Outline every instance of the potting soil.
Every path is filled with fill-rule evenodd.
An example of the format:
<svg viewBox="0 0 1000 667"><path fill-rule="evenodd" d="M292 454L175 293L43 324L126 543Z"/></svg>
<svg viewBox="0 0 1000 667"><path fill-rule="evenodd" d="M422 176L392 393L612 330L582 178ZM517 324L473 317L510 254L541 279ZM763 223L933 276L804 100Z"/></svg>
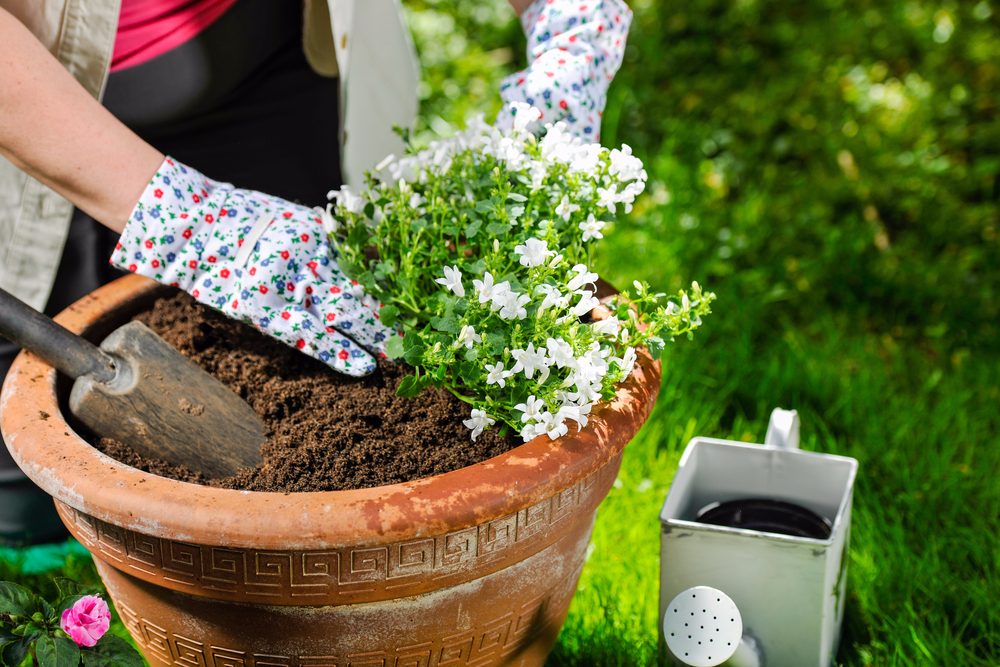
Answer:
<svg viewBox="0 0 1000 667"><path fill-rule="evenodd" d="M338 374L325 365L199 303L183 293L157 300L151 309L135 317L246 400L263 419L269 438L262 448L263 464L227 478L210 480L186 468L143 457L122 443L104 438L95 445L105 453L133 467L165 477L226 488L262 491L320 491L362 488L407 481L464 467L496 456L520 444L516 439L500 437L496 431L486 431L473 443L462 420L468 417L469 407L446 391L431 389L414 398L396 397L395 388L409 370L405 365L381 360L375 374L359 379Z"/></svg>

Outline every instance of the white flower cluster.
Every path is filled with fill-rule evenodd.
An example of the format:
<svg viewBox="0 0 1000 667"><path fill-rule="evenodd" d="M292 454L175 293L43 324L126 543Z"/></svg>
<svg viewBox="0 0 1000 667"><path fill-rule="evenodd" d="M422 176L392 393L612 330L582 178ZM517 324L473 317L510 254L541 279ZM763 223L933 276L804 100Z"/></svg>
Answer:
<svg viewBox="0 0 1000 667"><path fill-rule="evenodd" d="M450 378L473 409L465 423L474 439L498 421L516 429L526 442L543 434L553 439L567 433L572 424L585 428L594 405L632 373L636 360L634 318L611 316L590 322L586 319L599 304L596 275L583 263L590 254L585 245L602 238L615 214L630 212L648 177L642 164L627 145L612 150L574 138L562 123L547 124L540 139L531 131L539 126L540 111L515 103L514 131L505 134L479 118L453 137L433 142L420 152L388 158L378 165L366 188L355 194L346 188L332 193L327 224L331 233L347 239L343 226L367 227L368 241L377 247L382 239L407 239L396 243L409 247L379 246L380 261L387 265L393 252L402 259L379 275L388 292L377 295L386 304L398 286L408 290L424 281L438 287L438 292L412 293L404 302L410 313L425 302L435 311L405 338L421 337L422 356L405 358L415 365L438 369L435 378ZM431 258L430 276L414 274L415 257ZM338 228L333 219L346 220Z"/></svg>
<svg viewBox="0 0 1000 667"><path fill-rule="evenodd" d="M514 378L532 381L541 389L552 379L551 399L547 401L533 394L513 407L520 415L520 435L526 442L543 433L553 439L568 432L568 420L583 428L593 407L601 398L609 371L616 369L616 377L623 379L632 373L636 359L635 347L626 346L621 357L614 356L614 344L628 342L629 330L615 315L581 326L589 329L589 345L579 353L563 336L548 337L542 346L530 341L524 347L506 348L497 359L481 356L486 385L503 389ZM514 291L508 281L497 283L489 271L472 281L476 302L494 312L502 320L523 320L527 315L527 306L532 305L536 319L549 310L558 312L557 323L569 324L590 313L600 303L592 289L598 276L582 264L576 264L563 273L561 283L543 282L536 285L534 293L542 298L533 302L528 294ZM549 252L544 241L531 237L515 247L514 253L523 267L538 268L544 266ZM466 297L466 292L459 267L444 267L444 277L435 280L459 298ZM472 325L464 324L453 347L471 349L484 340ZM465 421L475 439L489 423L487 414L481 408L474 408L470 419Z"/></svg>

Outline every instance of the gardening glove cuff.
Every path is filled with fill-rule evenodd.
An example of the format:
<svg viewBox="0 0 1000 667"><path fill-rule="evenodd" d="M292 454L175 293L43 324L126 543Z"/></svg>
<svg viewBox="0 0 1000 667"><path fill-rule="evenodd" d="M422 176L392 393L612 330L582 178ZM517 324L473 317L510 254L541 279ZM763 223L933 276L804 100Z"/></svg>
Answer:
<svg viewBox="0 0 1000 667"><path fill-rule="evenodd" d="M508 131L513 125L514 111L510 103L523 102L542 111L541 123L564 121L572 134L588 142L599 142L600 120L605 106L608 87L622 61L632 12L622 0L537 0L521 14L521 23L527 37L527 68L504 79L499 90L506 107L498 114L497 127Z"/></svg>
<svg viewBox="0 0 1000 667"><path fill-rule="evenodd" d="M354 376L369 374L376 367L373 355L384 356L384 345L393 332L379 322L378 303L341 272L324 230L324 212L206 178L203 174L168 157L153 177L134 208L110 262L116 266L183 289L200 301L324 362L336 370Z"/></svg>

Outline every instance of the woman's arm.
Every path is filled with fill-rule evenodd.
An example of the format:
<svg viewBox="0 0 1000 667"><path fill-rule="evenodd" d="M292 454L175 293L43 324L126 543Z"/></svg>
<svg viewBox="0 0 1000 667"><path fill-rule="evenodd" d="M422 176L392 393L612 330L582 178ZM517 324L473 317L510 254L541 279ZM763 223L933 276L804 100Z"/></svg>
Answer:
<svg viewBox="0 0 1000 667"><path fill-rule="evenodd" d="M136 202L163 160L163 155L132 132L92 97L16 18L0 7L0 153L24 171L50 187L101 223L120 233Z"/></svg>

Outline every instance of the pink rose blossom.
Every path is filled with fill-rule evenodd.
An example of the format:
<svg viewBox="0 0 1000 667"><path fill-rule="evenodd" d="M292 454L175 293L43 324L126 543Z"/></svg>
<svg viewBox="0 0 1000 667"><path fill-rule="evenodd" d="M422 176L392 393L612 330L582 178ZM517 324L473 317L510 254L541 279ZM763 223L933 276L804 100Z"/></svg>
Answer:
<svg viewBox="0 0 1000 667"><path fill-rule="evenodd" d="M107 604L100 596L89 595L81 598L71 607L67 609L62 613L60 626L77 645L84 647L93 647L102 636L108 631L110 624L110 611Z"/></svg>

